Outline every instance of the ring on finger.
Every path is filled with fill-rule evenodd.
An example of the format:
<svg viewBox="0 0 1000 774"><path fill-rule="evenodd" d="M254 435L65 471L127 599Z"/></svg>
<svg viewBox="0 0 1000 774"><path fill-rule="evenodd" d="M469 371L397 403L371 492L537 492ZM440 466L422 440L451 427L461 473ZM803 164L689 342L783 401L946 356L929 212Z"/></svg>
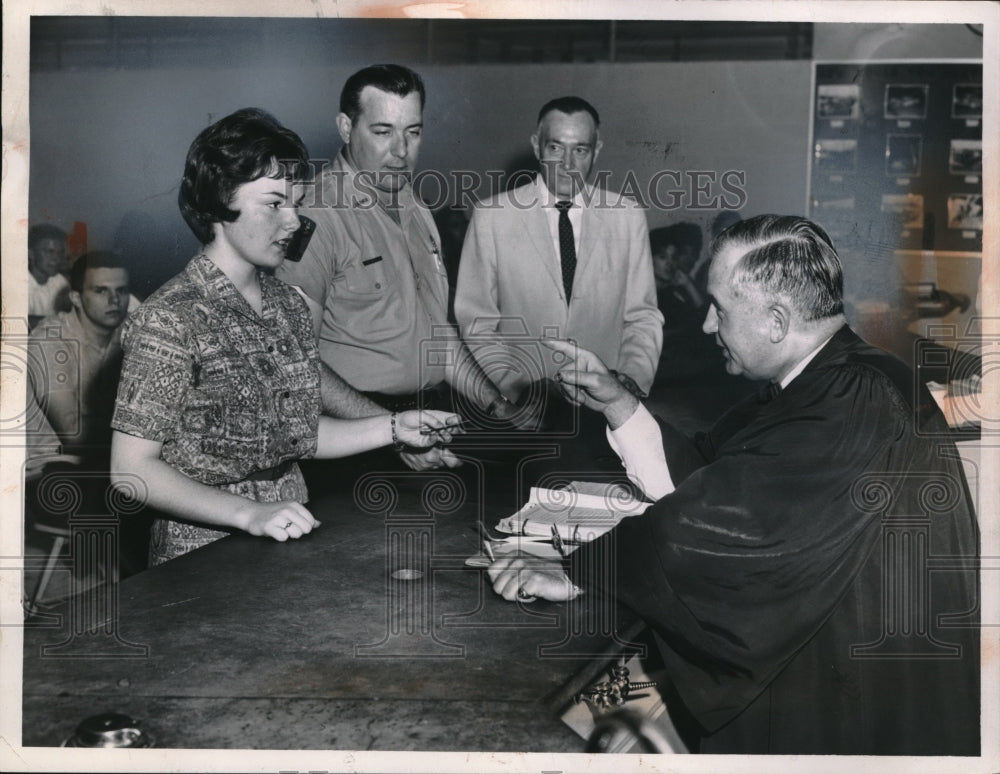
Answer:
<svg viewBox="0 0 1000 774"><path fill-rule="evenodd" d="M288 528L292 526L293 522L289 520L283 525L283 529L287 530Z"/></svg>

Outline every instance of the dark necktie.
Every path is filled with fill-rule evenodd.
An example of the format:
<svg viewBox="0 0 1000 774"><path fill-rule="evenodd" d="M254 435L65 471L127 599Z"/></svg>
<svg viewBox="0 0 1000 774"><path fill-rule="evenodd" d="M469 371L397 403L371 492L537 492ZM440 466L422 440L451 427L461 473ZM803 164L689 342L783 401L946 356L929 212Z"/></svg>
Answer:
<svg viewBox="0 0 1000 774"><path fill-rule="evenodd" d="M769 403L779 395L782 389L779 383L771 382L758 393L758 400L762 403Z"/></svg>
<svg viewBox="0 0 1000 774"><path fill-rule="evenodd" d="M558 229L559 237L561 266L566 302L569 303L571 296L576 264L575 242L572 224L569 219L568 211L573 203L569 201L557 201L555 206L559 211Z"/></svg>

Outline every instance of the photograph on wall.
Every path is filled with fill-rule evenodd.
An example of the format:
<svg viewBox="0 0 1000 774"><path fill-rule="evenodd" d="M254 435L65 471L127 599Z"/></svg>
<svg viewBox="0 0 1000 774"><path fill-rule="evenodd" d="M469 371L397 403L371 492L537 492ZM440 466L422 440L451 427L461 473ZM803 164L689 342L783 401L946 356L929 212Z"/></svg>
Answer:
<svg viewBox="0 0 1000 774"><path fill-rule="evenodd" d="M882 196L881 211L898 217L901 229L923 228L924 210L924 196L917 194L886 194Z"/></svg>
<svg viewBox="0 0 1000 774"><path fill-rule="evenodd" d="M903 120L908 119L923 119L927 116L928 89L927 84L887 84L885 89L884 110L885 119Z"/></svg>
<svg viewBox="0 0 1000 774"><path fill-rule="evenodd" d="M852 196L840 196L835 198L821 199L812 199L810 203L811 209L811 216L821 223L831 237L835 239L846 238L857 226L857 217L855 213L856 199Z"/></svg>
<svg viewBox="0 0 1000 774"><path fill-rule="evenodd" d="M949 160L949 172L958 175L982 175L982 140L960 140L952 139L950 143Z"/></svg>
<svg viewBox="0 0 1000 774"><path fill-rule="evenodd" d="M948 217L948 228L958 230L983 230L983 194L974 194L964 193L949 195L947 203Z"/></svg>
<svg viewBox="0 0 1000 774"><path fill-rule="evenodd" d="M983 88L981 84L957 84L953 87L952 108L952 118L981 118L983 107Z"/></svg>
<svg viewBox="0 0 1000 774"><path fill-rule="evenodd" d="M895 135L891 134L887 136L885 156L886 160L886 174L894 176L920 176L921 164L922 137L918 135Z"/></svg>
<svg viewBox="0 0 1000 774"><path fill-rule="evenodd" d="M841 127L820 117L817 104L812 109L814 155L811 170L811 201L853 196L859 223L868 222L867 230L878 229L885 216L881 209L881 194L921 194L924 198L925 227L921 234L908 234L904 250L926 250L977 255L983 246L961 231L947 228L949 192L979 193L984 179L982 160L984 142L983 122L974 114L982 112L981 64L973 62L912 62L817 64L813 98L818 101L823 85L856 84L859 88L859 119ZM821 151L815 147L823 138L854 139L857 144L851 175L830 173L820 161ZM838 161L831 157L827 163L837 166ZM856 233L866 233L864 225Z"/></svg>
<svg viewBox="0 0 1000 774"><path fill-rule="evenodd" d="M813 213L852 211L855 207L855 201L854 197L842 197L842 198L822 200L813 199Z"/></svg>
<svg viewBox="0 0 1000 774"><path fill-rule="evenodd" d="M816 142L814 153L817 169L832 173L854 171L856 163L857 141L852 139L821 139Z"/></svg>
<svg viewBox="0 0 1000 774"><path fill-rule="evenodd" d="M831 120L856 119L860 116L860 87L856 84L828 84L817 86L817 99L816 114L818 118Z"/></svg>

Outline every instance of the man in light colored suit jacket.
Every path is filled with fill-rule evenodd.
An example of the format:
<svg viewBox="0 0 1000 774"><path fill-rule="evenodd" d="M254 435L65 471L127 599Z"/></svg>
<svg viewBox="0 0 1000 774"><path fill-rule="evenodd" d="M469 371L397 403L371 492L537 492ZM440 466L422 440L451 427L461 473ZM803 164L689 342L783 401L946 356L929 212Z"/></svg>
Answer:
<svg viewBox="0 0 1000 774"><path fill-rule="evenodd" d="M663 317L658 310L646 220L643 210L631 199L586 183L601 148L598 112L580 97L563 97L549 101L539 112L538 127L530 141L542 171L534 181L477 204L462 250L454 308L464 338L487 373L509 398L518 399L529 385L549 379L561 368L550 351L536 343L539 336L569 338L611 363L623 384L637 395L644 395L652 384L662 344Z"/></svg>

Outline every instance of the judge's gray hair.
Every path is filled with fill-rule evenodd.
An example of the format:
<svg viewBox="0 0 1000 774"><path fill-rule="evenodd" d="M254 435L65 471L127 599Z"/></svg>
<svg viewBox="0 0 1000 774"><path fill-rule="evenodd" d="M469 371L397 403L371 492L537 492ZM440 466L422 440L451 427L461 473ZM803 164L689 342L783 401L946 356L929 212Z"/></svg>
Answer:
<svg viewBox="0 0 1000 774"><path fill-rule="evenodd" d="M717 236L712 245L712 253L733 246L745 248L745 252L735 264L730 280L734 289L746 288L766 298L785 297L806 321L843 314L843 272L839 257L829 237L821 227L809 220L798 216L761 215L736 223Z"/></svg>

